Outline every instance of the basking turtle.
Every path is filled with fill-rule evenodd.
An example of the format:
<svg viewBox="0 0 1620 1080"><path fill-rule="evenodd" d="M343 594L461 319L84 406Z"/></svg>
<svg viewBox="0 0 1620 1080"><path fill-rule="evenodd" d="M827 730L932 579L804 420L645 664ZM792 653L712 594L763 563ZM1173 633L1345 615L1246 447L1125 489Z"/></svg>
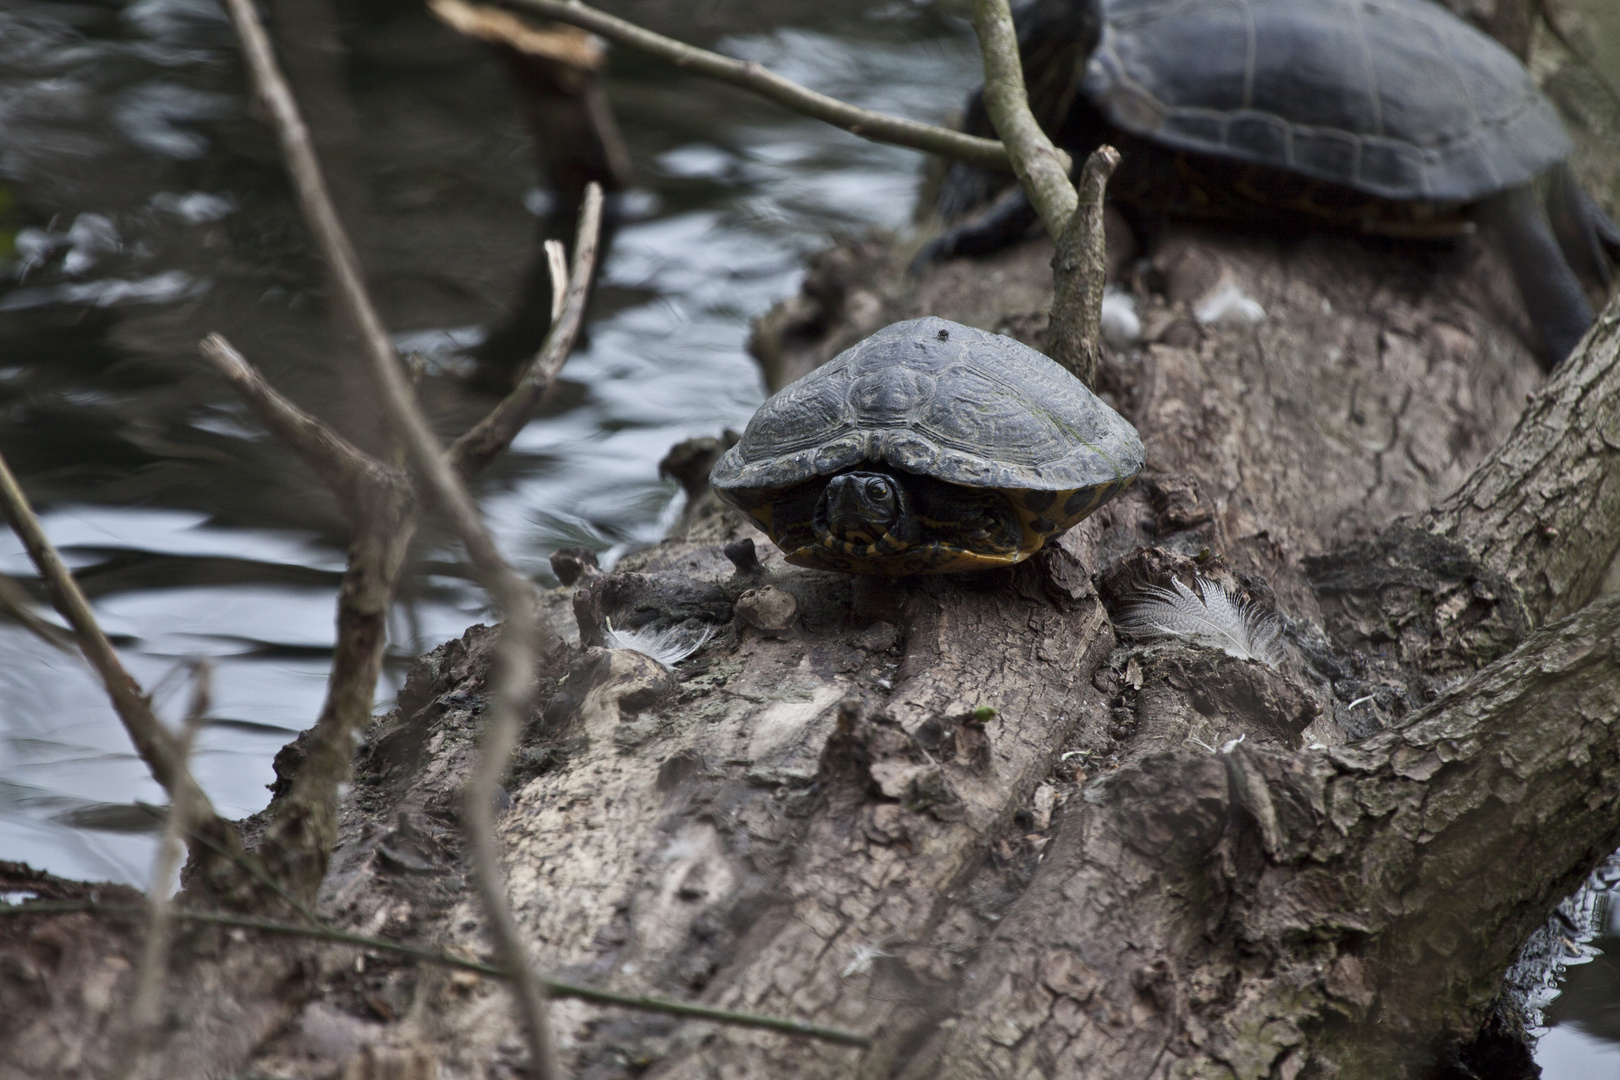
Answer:
<svg viewBox="0 0 1620 1080"><path fill-rule="evenodd" d="M893 576L995 568L1020 562L1123 490L1142 468L1145 453L1135 429L1056 362L1011 339L931 316L887 326L773 396L753 416L740 439L713 468L710 482L720 498L752 517L796 565L854 573Z"/></svg>
<svg viewBox="0 0 1620 1080"><path fill-rule="evenodd" d="M1032 109L1050 136L1080 161L1104 140L1118 146L1124 158L1109 187L1110 197L1128 211L1260 222L1296 231L1329 223L1387 235L1442 237L1467 231L1476 219L1494 229L1508 257L1549 367L1567 356L1594 318L1582 280L1608 287L1609 257L1620 258L1620 231L1581 189L1565 162L1572 146L1551 103L1535 89L1522 63L1501 45L1431 0L1029 0L1014 16ZM1007 193L979 220L954 228L926 248L920 260L993 251L1021 237L1036 217L1021 193ZM992 177L959 164L947 176L938 205L949 220L988 196ZM963 127L975 134L994 135L977 91L970 97ZM1547 174L1545 208L1532 184Z"/></svg>

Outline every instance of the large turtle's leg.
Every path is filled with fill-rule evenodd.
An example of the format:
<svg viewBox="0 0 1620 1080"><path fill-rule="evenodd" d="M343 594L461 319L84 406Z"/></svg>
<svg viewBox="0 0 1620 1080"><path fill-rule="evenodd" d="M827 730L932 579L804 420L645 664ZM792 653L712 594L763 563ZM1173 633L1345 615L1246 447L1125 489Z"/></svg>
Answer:
<svg viewBox="0 0 1620 1080"><path fill-rule="evenodd" d="M911 263L911 273L919 272L930 263L958 256L981 256L993 253L1022 240L1039 218L1021 186L1007 189L982 215L952 227L928 243Z"/></svg>
<svg viewBox="0 0 1620 1080"><path fill-rule="evenodd" d="M1541 340L1541 361L1549 370L1567 357L1593 322L1594 314L1581 282L1567 261L1534 188L1527 185L1507 190L1480 205L1480 214L1494 228L1504 249L1532 323Z"/></svg>
<svg viewBox="0 0 1620 1080"><path fill-rule="evenodd" d="M1593 284L1606 289L1612 284L1611 260L1620 261L1620 229L1580 185L1567 163L1559 163L1551 172L1547 203L1549 219L1567 260L1576 273Z"/></svg>

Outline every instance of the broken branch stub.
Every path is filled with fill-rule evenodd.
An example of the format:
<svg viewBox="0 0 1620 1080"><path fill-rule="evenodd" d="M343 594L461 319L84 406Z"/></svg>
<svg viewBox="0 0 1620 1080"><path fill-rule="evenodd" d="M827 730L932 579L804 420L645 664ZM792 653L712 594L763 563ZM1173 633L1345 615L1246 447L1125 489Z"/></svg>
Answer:
<svg viewBox="0 0 1620 1080"><path fill-rule="evenodd" d="M1044 344L1048 354L1071 371L1089 387L1094 387L1097 369L1103 357L1101 310L1107 275L1107 257L1103 215L1107 181L1120 161L1120 155L1113 147L1104 145L1087 157L1079 187L1079 202L1062 233L1055 237L1056 251L1053 256L1054 298Z"/></svg>
<svg viewBox="0 0 1620 1080"><path fill-rule="evenodd" d="M1054 298L1045 343L1047 353L1091 388L1102 353L1100 333L1102 296L1106 280L1106 252L1102 211L1107 181L1119 162L1119 152L1106 144L1091 154L1084 167L1078 192L1069 178L1069 161L1040 126L1029 105L1016 34L1007 0L974 0L974 25L979 40L985 75L983 99L987 113L1007 149L1015 173L1057 247L1053 260Z"/></svg>
<svg viewBox="0 0 1620 1080"><path fill-rule="evenodd" d="M573 347L583 320L601 239L603 196L601 187L593 181L587 185L581 207L572 266L563 277L555 269L561 264L561 252L548 247L547 255L553 269L554 305L557 314L538 354L518 378L515 387L487 415L452 444L446 455L453 469L464 479L477 474L508 446L549 391Z"/></svg>

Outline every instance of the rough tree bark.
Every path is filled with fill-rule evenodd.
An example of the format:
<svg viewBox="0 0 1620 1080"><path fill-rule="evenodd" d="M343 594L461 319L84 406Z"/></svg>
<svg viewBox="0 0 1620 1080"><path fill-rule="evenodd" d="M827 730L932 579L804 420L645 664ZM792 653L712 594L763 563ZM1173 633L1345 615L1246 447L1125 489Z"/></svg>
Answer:
<svg viewBox="0 0 1620 1080"><path fill-rule="evenodd" d="M581 982L817 1021L870 1035L867 1049L557 1001L552 1014L566 1069L586 1077L1401 1077L1510 1075L1517 1043L1475 1039L1516 948L1593 863L1620 844L1620 677L1612 564L1620 539L1620 317L1611 307L1582 353L1543 390L1510 280L1489 248L1469 240L1449 252L1331 237L1285 240L1170 226L1114 260L1137 302L1144 338L1105 364L1098 385L1142 430L1150 468L1137 488L1029 563L1004 573L882 584L785 567L761 536L708 499L702 480L712 440L669 459L694 500L677 536L602 575L577 562L547 610L573 646L567 670L547 670L502 817L511 900L538 966ZM504 990L488 979L328 945L207 933L181 949L169 1014L198 1037L174 1042L172 1075L511 1076L524 1056ZM420 660L396 708L368 732L319 902L340 926L489 957L486 925L466 880L456 808L480 728L493 633L477 627ZM818 258L803 294L762 321L755 342L773 382L782 383L887 322L930 312L1041 343L1051 299L1050 243L904 278L906 249L859 240ZM118 1052L116 1011L140 933L84 915L0 920L0 1077L94 1073ZM1136 586L1178 575L1226 582L1285 616L1291 656L1278 670L1173 642L1116 642L1108 615ZM609 640L612 628L714 636L672 669ZM1234 288L1264 309L1264 321L1199 321L1200 301ZM70 894L74 886L0 867L0 887Z"/></svg>

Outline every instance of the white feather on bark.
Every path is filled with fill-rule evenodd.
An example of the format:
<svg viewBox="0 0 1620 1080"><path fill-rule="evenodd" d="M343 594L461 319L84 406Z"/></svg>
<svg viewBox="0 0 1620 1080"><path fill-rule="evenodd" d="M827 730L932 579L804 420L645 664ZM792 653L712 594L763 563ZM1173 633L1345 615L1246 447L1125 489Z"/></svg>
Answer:
<svg viewBox="0 0 1620 1080"><path fill-rule="evenodd" d="M1135 637L1177 637L1194 644L1220 649L1232 657L1262 662L1273 667L1279 666L1285 657L1279 620L1252 602L1242 602L1224 586L1203 577L1197 577L1198 592L1173 578L1174 590L1146 585L1117 621L1116 628Z"/></svg>
<svg viewBox="0 0 1620 1080"><path fill-rule="evenodd" d="M695 653L713 636L714 628L710 625L695 635L679 625L660 630L650 626L636 630L616 630L608 619L605 623L604 638L610 648L632 650L647 656L669 669Z"/></svg>

